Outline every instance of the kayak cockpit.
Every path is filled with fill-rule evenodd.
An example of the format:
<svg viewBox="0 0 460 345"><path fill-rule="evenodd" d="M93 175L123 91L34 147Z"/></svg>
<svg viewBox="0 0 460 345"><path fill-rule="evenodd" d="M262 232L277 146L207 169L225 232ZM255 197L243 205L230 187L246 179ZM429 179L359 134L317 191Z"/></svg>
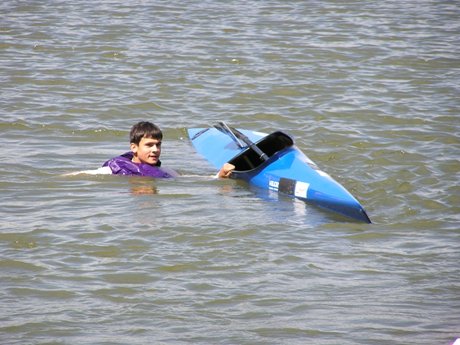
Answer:
<svg viewBox="0 0 460 345"><path fill-rule="evenodd" d="M276 131L266 136L256 143L255 144L256 147L265 154L264 158L249 145L246 149L229 161L229 163L235 165L235 172L242 172L256 169L277 153L289 147L292 147L294 143L292 138L288 135L280 131Z"/></svg>

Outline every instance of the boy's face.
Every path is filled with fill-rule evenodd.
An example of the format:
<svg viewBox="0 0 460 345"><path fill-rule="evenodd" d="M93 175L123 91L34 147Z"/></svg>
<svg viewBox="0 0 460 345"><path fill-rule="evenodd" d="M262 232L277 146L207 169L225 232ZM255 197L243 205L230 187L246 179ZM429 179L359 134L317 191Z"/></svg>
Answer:
<svg viewBox="0 0 460 345"><path fill-rule="evenodd" d="M133 162L138 163L144 163L152 165L158 164L161 152L161 140L143 137L139 143L139 145L132 143L130 144L131 150L134 153Z"/></svg>

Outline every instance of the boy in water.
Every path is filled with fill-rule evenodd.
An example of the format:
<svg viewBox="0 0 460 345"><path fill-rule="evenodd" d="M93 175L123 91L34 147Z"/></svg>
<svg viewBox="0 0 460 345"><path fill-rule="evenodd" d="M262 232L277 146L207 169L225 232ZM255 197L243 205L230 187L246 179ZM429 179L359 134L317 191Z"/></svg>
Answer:
<svg viewBox="0 0 460 345"><path fill-rule="evenodd" d="M106 161L101 168L94 170L89 170L68 174L73 175L81 173L94 174L110 174L136 176L147 176L157 178L172 178L180 175L174 170L162 167L160 159L163 134L159 127L152 123L147 121L141 121L134 125L130 132L130 151ZM227 162L220 170L216 177L223 178L229 178L235 167Z"/></svg>
<svg viewBox="0 0 460 345"><path fill-rule="evenodd" d="M130 132L130 147L131 151L109 160L103 164L103 167L109 167L112 174L123 175L127 175L148 176L158 178L169 178L179 176L173 169L161 168L161 163L160 158L163 135L159 127L152 123L146 121L142 121L134 125Z"/></svg>

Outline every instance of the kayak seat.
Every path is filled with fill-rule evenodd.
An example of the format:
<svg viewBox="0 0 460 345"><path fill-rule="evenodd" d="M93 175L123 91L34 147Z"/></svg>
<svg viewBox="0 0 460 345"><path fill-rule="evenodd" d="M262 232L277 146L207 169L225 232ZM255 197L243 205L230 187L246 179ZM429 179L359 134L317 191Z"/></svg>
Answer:
<svg viewBox="0 0 460 345"><path fill-rule="evenodd" d="M270 134L260 140L256 143L257 147L263 152L270 158L271 157L278 152L286 148L291 147L294 143L292 138L288 135L280 131L278 131ZM257 154L254 150L249 147L237 156L228 162L235 166L235 171L245 171L254 169L264 163L264 159Z"/></svg>

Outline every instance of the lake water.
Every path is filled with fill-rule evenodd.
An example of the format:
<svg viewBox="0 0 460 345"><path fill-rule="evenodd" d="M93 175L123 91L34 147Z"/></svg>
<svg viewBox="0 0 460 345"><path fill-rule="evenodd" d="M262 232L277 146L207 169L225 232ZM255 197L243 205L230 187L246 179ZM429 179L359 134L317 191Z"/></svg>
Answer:
<svg viewBox="0 0 460 345"><path fill-rule="evenodd" d="M0 343L9 344L451 344L460 334L460 47L460 4L456 1L189 1L5 1L0 4L0 160ZM351 222L298 201L260 191L235 180L213 180L214 169L195 153L186 134L186 127L206 127L220 120L241 128L268 132L281 129L291 134L302 151L349 190L364 205L374 224ZM172 181L110 176L62 176L69 172L97 168L106 160L128 150L128 131L138 120L150 120L161 126L165 135L162 162L184 175Z"/></svg>

